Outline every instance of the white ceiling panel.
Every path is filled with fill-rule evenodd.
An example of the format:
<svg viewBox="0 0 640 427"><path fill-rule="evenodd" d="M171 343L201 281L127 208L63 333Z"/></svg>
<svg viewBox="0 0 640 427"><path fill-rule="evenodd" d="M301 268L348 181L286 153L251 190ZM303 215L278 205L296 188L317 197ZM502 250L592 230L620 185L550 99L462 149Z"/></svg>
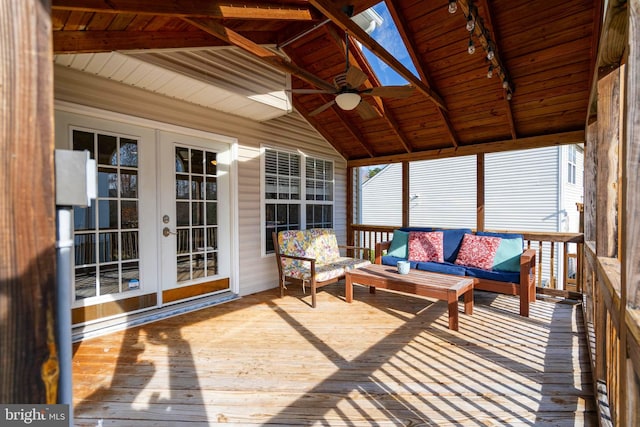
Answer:
<svg viewBox="0 0 640 427"><path fill-rule="evenodd" d="M291 103L285 91L287 78L284 73L272 69L250 55L236 48L211 48L192 50L81 54L55 55L54 60L56 64L68 67L161 94L217 110L259 121L267 120L287 114L291 111Z"/></svg>

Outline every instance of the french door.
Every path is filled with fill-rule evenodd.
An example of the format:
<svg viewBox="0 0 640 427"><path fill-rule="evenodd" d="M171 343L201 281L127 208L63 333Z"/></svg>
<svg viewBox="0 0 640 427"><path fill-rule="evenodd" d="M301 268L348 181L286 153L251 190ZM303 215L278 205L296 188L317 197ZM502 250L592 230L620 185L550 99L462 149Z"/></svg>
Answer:
<svg viewBox="0 0 640 427"><path fill-rule="evenodd" d="M228 289L229 283L231 258L230 196L229 183L230 148L228 143L167 132L160 132L160 159L157 174L159 178L161 271L160 277L163 303L168 303Z"/></svg>

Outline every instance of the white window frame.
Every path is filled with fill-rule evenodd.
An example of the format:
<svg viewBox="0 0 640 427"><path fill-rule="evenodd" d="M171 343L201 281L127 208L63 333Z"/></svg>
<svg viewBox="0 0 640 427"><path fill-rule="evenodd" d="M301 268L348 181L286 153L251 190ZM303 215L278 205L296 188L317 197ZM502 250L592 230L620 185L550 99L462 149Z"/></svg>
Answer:
<svg viewBox="0 0 640 427"><path fill-rule="evenodd" d="M574 145L569 145L567 148L567 182L570 184L577 184L577 147Z"/></svg>
<svg viewBox="0 0 640 427"><path fill-rule="evenodd" d="M294 150L278 147L263 145L260 151L261 164L260 179L261 184L260 188L261 194L260 200L261 206L261 243L260 245L263 258L273 256L273 252L267 252L266 243L266 239L272 237L267 235L266 212L266 207L267 203L274 202L290 203L291 200L266 199L266 152L269 150L299 156L300 160L300 199L296 201L299 206L300 218L300 229L307 229L307 220L306 209L308 205L331 205L331 227L335 227L335 204L336 192L335 194L336 175L335 160L321 156L305 154L298 150ZM306 200L307 195L306 186L307 182L306 173L306 164L308 158L327 162L331 165L332 171L332 179L326 182L331 182L332 188L332 200Z"/></svg>

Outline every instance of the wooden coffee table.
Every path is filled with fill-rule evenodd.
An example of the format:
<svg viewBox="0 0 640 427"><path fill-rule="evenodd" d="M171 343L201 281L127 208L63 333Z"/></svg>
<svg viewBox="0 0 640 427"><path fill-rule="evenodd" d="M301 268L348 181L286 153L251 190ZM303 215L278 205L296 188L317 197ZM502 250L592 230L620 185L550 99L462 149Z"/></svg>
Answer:
<svg viewBox="0 0 640 427"><path fill-rule="evenodd" d="M449 329L458 331L458 299L462 294L464 298L464 310L465 314L471 315L473 311L473 291L474 279L468 277L433 273L414 269L410 270L409 274L403 275L399 274L396 267L375 264L360 268L346 272L345 287L346 302L351 303L353 299L353 283L370 286L370 293L375 293L375 288L382 288L448 301Z"/></svg>

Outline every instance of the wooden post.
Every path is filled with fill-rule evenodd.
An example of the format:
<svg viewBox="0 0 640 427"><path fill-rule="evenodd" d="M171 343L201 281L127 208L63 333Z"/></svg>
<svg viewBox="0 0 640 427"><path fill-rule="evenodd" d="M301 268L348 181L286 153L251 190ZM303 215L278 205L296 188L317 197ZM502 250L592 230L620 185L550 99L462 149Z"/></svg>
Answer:
<svg viewBox="0 0 640 427"><path fill-rule="evenodd" d="M347 167L346 200L346 230L347 234L346 239L346 244L349 246L354 246L355 242L352 224L354 223L354 192L358 190L355 188L354 179L354 170L357 170L352 167ZM355 180L355 182L359 182L359 180Z"/></svg>
<svg viewBox="0 0 640 427"><path fill-rule="evenodd" d="M477 169L476 174L477 178L477 189L476 196L477 210L476 227L478 231L483 231L485 227L485 157L484 153L476 154L477 160Z"/></svg>
<svg viewBox="0 0 640 427"><path fill-rule="evenodd" d="M2 316L0 323L0 403L55 403L57 398L58 367L55 340L55 210L53 156L53 80L51 37L51 4L45 0L0 1L0 97L3 107L0 117L0 187L2 191L0 197L0 312Z"/></svg>
<svg viewBox="0 0 640 427"><path fill-rule="evenodd" d="M410 224L410 164L407 160L402 163L402 223L403 227L408 227Z"/></svg>
<svg viewBox="0 0 640 427"><path fill-rule="evenodd" d="M618 250L618 188L619 184L618 179L619 133L620 125L620 69L616 69L598 81L598 132L596 185L596 252L598 256L609 257L616 257Z"/></svg>
<svg viewBox="0 0 640 427"><path fill-rule="evenodd" d="M638 102L640 95L640 86L637 73L640 73L640 50L637 45L640 42L640 26L638 22L640 18L640 0L630 1L629 40L636 44L630 46L628 62L626 102L627 106L626 115L626 173L624 177L625 185L626 202L625 235L636 237L640 235L640 178L638 174L640 167L640 106ZM640 240L636 238L626 240L625 251L626 276L627 300L629 306L636 309L640 309Z"/></svg>
<svg viewBox="0 0 640 427"><path fill-rule="evenodd" d="M596 179L597 161L598 123L595 122L587 126L584 163L584 241L596 241L596 192L597 188Z"/></svg>

